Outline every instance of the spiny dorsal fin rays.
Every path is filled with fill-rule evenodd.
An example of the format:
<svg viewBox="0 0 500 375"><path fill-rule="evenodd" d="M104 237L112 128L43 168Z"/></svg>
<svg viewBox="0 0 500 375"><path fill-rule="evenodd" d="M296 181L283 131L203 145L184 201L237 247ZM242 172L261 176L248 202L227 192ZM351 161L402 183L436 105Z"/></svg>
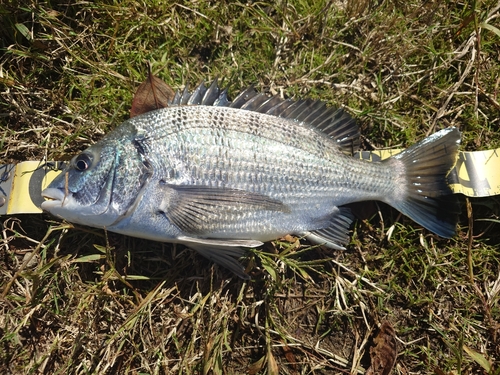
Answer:
<svg viewBox="0 0 500 375"><path fill-rule="evenodd" d="M311 99L301 100L283 99L278 96L270 96L257 92L253 85L244 90L231 102L227 97L227 89L221 89L216 78L207 89L202 81L191 94L187 84L181 94L178 90L169 105L191 105L224 106L267 114L301 122L314 128L332 138L344 153L351 154L359 149L360 143L360 135L356 120L341 108L329 107L323 102Z"/></svg>
<svg viewBox="0 0 500 375"><path fill-rule="evenodd" d="M187 104L190 105L205 105L209 106L213 105L219 97L221 90L218 85L217 79L216 78L208 88L207 88L203 82L200 83L193 92L190 97Z"/></svg>
<svg viewBox="0 0 500 375"><path fill-rule="evenodd" d="M224 88L217 99L214 103L213 105L216 106L220 106L225 107L229 106L230 102L228 99L227 94L227 90L228 89Z"/></svg>
<svg viewBox="0 0 500 375"><path fill-rule="evenodd" d="M268 98L269 99L265 101L257 108L253 110L256 112L270 114L269 112L283 101L283 99L277 96L273 96Z"/></svg>
<svg viewBox="0 0 500 375"><path fill-rule="evenodd" d="M292 117L288 116L291 111L293 111L293 109L297 103L298 102L295 102L290 99L282 100L282 99L278 97L281 100L276 102L278 103L272 107L273 108L268 109L265 113L276 116L286 118L290 118L296 120L300 122L301 120L300 118Z"/></svg>
<svg viewBox="0 0 500 375"><path fill-rule="evenodd" d="M170 105L185 105L189 99L190 95L188 87L188 85L187 84L182 92L182 94L179 90L175 92L174 98L172 100L169 104Z"/></svg>
<svg viewBox="0 0 500 375"><path fill-rule="evenodd" d="M196 105L219 106L228 106L230 103L227 98L227 89L221 89L218 85L217 79L216 78L208 88L207 88L202 81L191 94L189 91L189 87L187 84L182 93L178 90L169 105Z"/></svg>
<svg viewBox="0 0 500 375"><path fill-rule="evenodd" d="M332 115L319 126L315 126L315 123L311 124L319 130L327 134L336 141L337 145L345 152L352 154L360 149L360 138L359 127L358 127L355 119L351 117L348 113L340 109L334 111L330 111Z"/></svg>
<svg viewBox="0 0 500 375"><path fill-rule="evenodd" d="M189 87L190 86L186 85L183 92L181 96L180 103L182 105L186 105L188 102L191 96L191 95L189 91Z"/></svg>
<svg viewBox="0 0 500 375"><path fill-rule="evenodd" d="M210 103L213 105L215 102L219 97L221 93L221 90L218 85L218 79L216 78L209 87L206 91L202 99L202 104L205 103Z"/></svg>
<svg viewBox="0 0 500 375"><path fill-rule="evenodd" d="M252 111L257 108L261 107L261 105L265 102L269 100L269 98L267 95L259 93L260 94L256 95L249 100L241 106L241 109L249 110Z"/></svg>
<svg viewBox="0 0 500 375"><path fill-rule="evenodd" d="M325 103L318 101L306 100L302 99L297 101L290 101L287 107L282 108L279 115L286 118L295 119L298 121L304 121L314 113L316 112L317 107L326 107ZM277 108L275 111L279 110Z"/></svg>
<svg viewBox="0 0 500 375"><path fill-rule="evenodd" d="M203 82L201 84L197 86L193 92L191 94L189 99L187 103L187 105L197 105L201 103L205 94L207 90L207 89Z"/></svg>
<svg viewBox="0 0 500 375"><path fill-rule="evenodd" d="M236 108L243 108L250 100L256 96L260 95L255 89L253 85L252 85L246 89L239 94L229 105L229 107ZM252 108L251 111L256 111L256 108Z"/></svg>

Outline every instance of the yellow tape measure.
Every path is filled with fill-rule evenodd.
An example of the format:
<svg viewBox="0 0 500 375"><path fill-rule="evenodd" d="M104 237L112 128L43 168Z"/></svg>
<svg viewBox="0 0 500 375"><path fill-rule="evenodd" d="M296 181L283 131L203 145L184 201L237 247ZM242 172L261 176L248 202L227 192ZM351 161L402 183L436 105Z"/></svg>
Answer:
<svg viewBox="0 0 500 375"><path fill-rule="evenodd" d="M448 176L448 180L450 187L454 193L459 193L471 197L484 197L498 195L500 194L500 149L470 152L459 152L459 156L456 164ZM393 150L369 151L362 151L355 154L361 159L372 161L380 161L396 154L402 151L402 149L391 149Z"/></svg>
<svg viewBox="0 0 500 375"><path fill-rule="evenodd" d="M0 165L0 215L10 214L31 213L42 213L40 206L44 199L40 193L60 172L63 163L59 162L26 161L16 164Z"/></svg>
<svg viewBox="0 0 500 375"><path fill-rule="evenodd" d="M0 165L0 215L28 213L41 213L40 205L43 201L41 192L60 172L64 163L58 162L27 161L16 164ZM454 193L460 193L470 197L486 197L500 194L500 149L471 152L460 152L455 168L450 173L448 177L450 186ZM363 151L356 153L356 157L370 161L380 161L398 153L402 150L384 150L380 151Z"/></svg>

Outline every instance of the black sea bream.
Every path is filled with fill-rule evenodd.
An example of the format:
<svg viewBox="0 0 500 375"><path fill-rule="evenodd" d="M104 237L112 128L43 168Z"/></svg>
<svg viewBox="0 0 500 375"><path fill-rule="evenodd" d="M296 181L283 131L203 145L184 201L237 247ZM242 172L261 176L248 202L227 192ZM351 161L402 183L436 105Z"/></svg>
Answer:
<svg viewBox="0 0 500 375"><path fill-rule="evenodd" d="M252 248L287 234L303 236L314 242L340 249L348 242L348 232L353 216L345 204L376 199L387 203L431 231L443 237L454 236L459 206L447 183L447 176L457 159L460 134L455 127L441 130L388 160L380 162L367 162L351 157L359 145L359 131L354 119L341 109L330 107L319 101L305 100L286 100L257 93L253 88L246 89L232 102L228 101L226 92L214 82L209 88L202 84L191 94L187 89L177 94L168 107L143 114L126 121L98 142L73 158L71 162L42 194L47 200L42 205L43 209L69 221L141 238L185 244L241 276L246 277L237 258L244 254L244 248Z"/></svg>

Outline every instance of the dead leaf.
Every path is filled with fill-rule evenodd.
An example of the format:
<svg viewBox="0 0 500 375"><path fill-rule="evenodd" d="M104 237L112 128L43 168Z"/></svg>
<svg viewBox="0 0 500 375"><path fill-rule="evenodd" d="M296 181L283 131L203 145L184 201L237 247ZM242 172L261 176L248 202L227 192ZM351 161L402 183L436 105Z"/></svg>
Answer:
<svg viewBox="0 0 500 375"><path fill-rule="evenodd" d="M383 322L377 335L373 340L375 345L370 348L370 353L371 365L366 372L366 375L389 375L395 364L397 355L397 345L395 332L388 321Z"/></svg>
<svg viewBox="0 0 500 375"><path fill-rule="evenodd" d="M296 363L297 361L295 356L291 349L288 345L284 344L282 348L284 352L286 358L288 362L292 367L294 369L296 369Z"/></svg>
<svg viewBox="0 0 500 375"><path fill-rule="evenodd" d="M173 99L175 94L171 87L159 78L153 75L149 67L149 72L148 79L139 86L134 96L130 113L131 118L144 113L154 110L167 107L169 102Z"/></svg>
<svg viewBox="0 0 500 375"><path fill-rule="evenodd" d="M279 368L275 358L274 357L271 351L268 351L267 362L267 373L271 375L279 375Z"/></svg>
<svg viewBox="0 0 500 375"><path fill-rule="evenodd" d="M254 375L256 374L263 369L265 362L266 357L264 356L255 362L250 364L247 371L249 375Z"/></svg>
<svg viewBox="0 0 500 375"><path fill-rule="evenodd" d="M485 356L478 352L472 349L465 345L463 345L463 348L466 353L488 373L492 373L493 368L492 367L491 363L487 360Z"/></svg>

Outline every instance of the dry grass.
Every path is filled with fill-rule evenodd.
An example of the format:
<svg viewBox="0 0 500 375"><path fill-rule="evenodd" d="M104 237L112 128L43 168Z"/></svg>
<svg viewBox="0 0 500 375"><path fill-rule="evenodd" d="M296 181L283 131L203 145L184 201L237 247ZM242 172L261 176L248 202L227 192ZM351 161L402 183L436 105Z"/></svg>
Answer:
<svg viewBox="0 0 500 375"><path fill-rule="evenodd" d="M182 247L150 242L56 222L46 215L2 217L0 277L3 295L0 304L0 371L5 374L244 374L302 374L365 373L378 324L388 319L399 338L396 373L500 374L500 258L498 220L500 201L494 198L463 200L464 213L455 239L441 240L385 206L376 207L354 226L351 247L344 254L306 245L291 237L270 244L251 254L247 262L252 281L243 282ZM127 118L134 89L146 78L148 60L154 72L174 88L218 77L225 78L233 94L253 82L263 91L291 96L308 96L346 107L359 118L366 148L406 146L444 126L457 125L463 132L463 149L476 150L500 147L499 102L500 69L498 47L499 4L494 2L412 2L351 0L343 2L320 1L236 2L86 1L75 3L28 0L0 4L2 44L0 51L0 151L3 163L35 159L63 160L83 149Z"/></svg>

